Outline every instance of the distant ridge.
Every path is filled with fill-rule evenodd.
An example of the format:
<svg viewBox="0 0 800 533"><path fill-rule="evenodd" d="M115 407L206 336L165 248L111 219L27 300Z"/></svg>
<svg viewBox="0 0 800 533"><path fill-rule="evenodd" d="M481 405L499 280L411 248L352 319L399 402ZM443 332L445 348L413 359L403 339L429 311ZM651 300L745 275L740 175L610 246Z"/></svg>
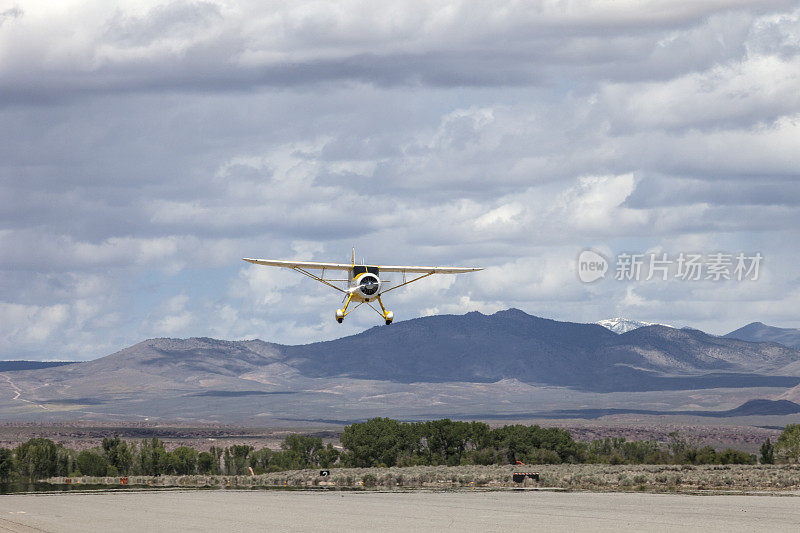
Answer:
<svg viewBox="0 0 800 533"><path fill-rule="evenodd" d="M76 362L62 361L39 361L17 360L11 360L7 361L0 361L0 372L28 370L42 369L74 364Z"/></svg>
<svg viewBox="0 0 800 533"><path fill-rule="evenodd" d="M775 342L796 349L800 349L800 329L792 328L782 328L766 325L761 322L753 322L742 327L723 336L726 338L737 339L752 342Z"/></svg>
<svg viewBox="0 0 800 533"><path fill-rule="evenodd" d="M727 418L745 416L780 416L800 413L800 404L784 400L775 401L763 399L755 399L746 402L736 408L720 411L660 410L651 410L632 408L602 408L568 409L522 413L497 414L485 413L455 414L450 417L459 420L509 420L532 419L595 419L607 416L630 414L664 416L672 415L681 416L694 416L710 418ZM323 420L319 419L307 420L288 419L297 421L338 423L342 425L365 421L364 419L348 420ZM423 415L421 419L434 418L435 414Z"/></svg>
<svg viewBox="0 0 800 533"><path fill-rule="evenodd" d="M721 411L657 410L649 410L633 408L602 408L568 409L504 415L477 414L457 416L453 418L478 419L512 419L531 418L554 419L594 419L606 416L629 414L664 416L668 415L705 417L712 418L726 418L746 416L780 416L800 413L800 404L785 400L777 400L755 399L746 402L735 408Z"/></svg>

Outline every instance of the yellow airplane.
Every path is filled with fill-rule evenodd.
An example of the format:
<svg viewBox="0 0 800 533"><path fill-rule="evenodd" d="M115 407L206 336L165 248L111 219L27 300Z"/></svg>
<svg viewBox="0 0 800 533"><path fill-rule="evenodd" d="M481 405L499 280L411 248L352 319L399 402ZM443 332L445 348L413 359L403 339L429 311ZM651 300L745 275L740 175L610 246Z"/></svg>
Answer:
<svg viewBox="0 0 800 533"><path fill-rule="evenodd" d="M344 308L336 310L336 320L341 324L347 315L365 303L378 313L385 321L386 326L393 322L393 313L385 308L380 296L385 293L434 274L454 274L483 270L477 267L445 267L356 265L354 248L351 263L338 263L274 260L243 258L244 261L260 265L289 268L343 293ZM390 288L382 288L391 282L380 278L380 273L395 272L402 273L403 282ZM325 279L325 270L348 271L348 279ZM347 283L347 289L334 285L337 281ZM380 306L381 312L374 308L371 301L377 301ZM422 274L407 281L406 274ZM352 302L358 302L353 308L347 309ZM322 270L318 276L310 270Z"/></svg>

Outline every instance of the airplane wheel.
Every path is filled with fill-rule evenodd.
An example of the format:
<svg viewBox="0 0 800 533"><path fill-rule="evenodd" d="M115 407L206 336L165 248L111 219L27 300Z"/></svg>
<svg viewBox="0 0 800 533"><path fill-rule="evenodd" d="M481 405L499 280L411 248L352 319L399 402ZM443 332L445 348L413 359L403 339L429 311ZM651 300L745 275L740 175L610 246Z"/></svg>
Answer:
<svg viewBox="0 0 800 533"><path fill-rule="evenodd" d="M385 323L387 325L389 325L393 322L390 320L386 320Z"/></svg>
<svg viewBox="0 0 800 533"><path fill-rule="evenodd" d="M337 318L337 320L336 318L337 322L341 324L343 322L343 318Z"/></svg>

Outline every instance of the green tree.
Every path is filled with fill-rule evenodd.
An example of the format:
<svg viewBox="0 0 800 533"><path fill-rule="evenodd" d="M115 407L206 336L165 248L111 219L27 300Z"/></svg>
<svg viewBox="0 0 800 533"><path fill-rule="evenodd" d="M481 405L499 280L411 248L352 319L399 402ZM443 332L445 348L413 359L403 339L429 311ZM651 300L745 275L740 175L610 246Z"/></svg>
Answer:
<svg viewBox="0 0 800 533"><path fill-rule="evenodd" d="M144 438L142 441L139 450L139 471L144 475L156 476L170 473L172 467L171 462L171 458L166 450L162 441L155 437L149 440Z"/></svg>
<svg viewBox="0 0 800 533"><path fill-rule="evenodd" d="M252 452L249 456L248 460L255 473L261 474L273 471L277 471L279 467L274 460L276 453L272 450L266 447L256 451Z"/></svg>
<svg viewBox="0 0 800 533"><path fill-rule="evenodd" d="M718 454L712 446L708 445L699 449L693 454L692 461L693 464L714 464L720 461Z"/></svg>
<svg viewBox="0 0 800 533"><path fill-rule="evenodd" d="M181 446L171 452L172 468L175 473L179 475L188 475L195 474L197 470L198 456L198 452L193 448L186 446Z"/></svg>
<svg viewBox="0 0 800 533"><path fill-rule="evenodd" d="M6 448L0 448L0 482L6 483L10 480L14 470L13 454L11 450Z"/></svg>
<svg viewBox="0 0 800 533"><path fill-rule="evenodd" d="M447 419L426 422L422 427L423 435L426 442L426 446L429 463L434 465L445 464L450 466L459 465L470 443L472 435L471 431L472 427L468 422L453 421Z"/></svg>
<svg viewBox="0 0 800 533"><path fill-rule="evenodd" d="M141 475L154 475L153 453L151 441L147 439L142 439L138 451L136 462L137 466L136 471Z"/></svg>
<svg viewBox="0 0 800 533"><path fill-rule="evenodd" d="M385 418L374 418L362 423L355 423L345 427L341 437L342 446L346 451L342 456L343 464L354 467L389 466L395 466L401 457L411 455L420 449L419 434L416 427L411 424L404 424L396 420Z"/></svg>
<svg viewBox="0 0 800 533"><path fill-rule="evenodd" d="M248 473L247 469L248 463L248 455L255 449L251 446L245 445L234 445L225 450L226 473L229 475L243 475Z"/></svg>
<svg viewBox="0 0 800 533"><path fill-rule="evenodd" d="M121 440L118 435L112 438L104 438L102 442L102 448L106 459L109 465L113 466L120 475L126 475L130 474L133 461L133 445L129 446L126 442Z"/></svg>
<svg viewBox="0 0 800 533"><path fill-rule="evenodd" d="M679 464L693 463L697 460L699 440L698 438L689 438L676 431L669 434L670 439L667 446L672 456L672 462Z"/></svg>
<svg viewBox="0 0 800 533"><path fill-rule="evenodd" d="M76 452L63 446L60 443L57 447L57 453L56 476L68 477L75 469L76 467Z"/></svg>
<svg viewBox="0 0 800 533"><path fill-rule="evenodd" d="M19 445L16 449L16 456L18 472L23 477L30 479L36 479L50 477L55 475L57 471L57 447L55 443L49 439L39 438L33 438L26 442Z"/></svg>
<svg viewBox="0 0 800 533"><path fill-rule="evenodd" d="M214 457L211 473L215 475L221 474L221 463L223 451L222 448L213 446L209 448L209 453Z"/></svg>
<svg viewBox="0 0 800 533"><path fill-rule="evenodd" d="M324 468L328 468L334 465L338 459L340 455L340 453L331 443L327 443L326 447L318 452L318 456L319 458L318 462L320 467Z"/></svg>
<svg viewBox="0 0 800 533"><path fill-rule="evenodd" d="M82 475L89 476L106 476L109 468L109 464L106 458L101 454L95 451L89 450L83 450L78 455L76 461L78 469Z"/></svg>
<svg viewBox="0 0 800 533"><path fill-rule="evenodd" d="M223 467L224 465L223 473L226 475L231 475L236 474L236 469L232 454L231 455L230 449L226 447L222 456L223 460Z"/></svg>
<svg viewBox="0 0 800 533"><path fill-rule="evenodd" d="M289 434L285 438L281 445L288 463L288 467L292 469L300 469L307 468L319 465L319 452L324 449L321 438L297 434Z"/></svg>
<svg viewBox="0 0 800 533"><path fill-rule="evenodd" d="M652 440L640 441L622 442L621 449L625 462L629 464L650 464L663 461L664 455L658 443Z"/></svg>
<svg viewBox="0 0 800 533"><path fill-rule="evenodd" d="M495 444L502 452L508 462L513 464L517 461L531 463L543 457L550 457L550 463L556 458L553 454L544 454L542 450L554 452L558 457L558 462L582 462L586 454L586 446L574 441L569 431L559 428L542 428L537 425L532 426L518 425L507 425L492 431Z"/></svg>
<svg viewBox="0 0 800 533"><path fill-rule="evenodd" d="M775 446L775 453L784 459L791 462L796 462L800 461L800 424L788 424L778 439Z"/></svg>
<svg viewBox="0 0 800 533"><path fill-rule="evenodd" d="M218 464L215 472L215 458L213 454L205 451L198 454L197 465L197 469L199 474L208 475L212 475L218 473Z"/></svg>
<svg viewBox="0 0 800 533"><path fill-rule="evenodd" d="M470 445L473 450L482 450L491 446L491 427L486 423L474 421L470 423Z"/></svg>
<svg viewBox="0 0 800 533"><path fill-rule="evenodd" d="M760 462L763 464L774 464L774 448L769 438L768 437L761 446L760 451Z"/></svg>

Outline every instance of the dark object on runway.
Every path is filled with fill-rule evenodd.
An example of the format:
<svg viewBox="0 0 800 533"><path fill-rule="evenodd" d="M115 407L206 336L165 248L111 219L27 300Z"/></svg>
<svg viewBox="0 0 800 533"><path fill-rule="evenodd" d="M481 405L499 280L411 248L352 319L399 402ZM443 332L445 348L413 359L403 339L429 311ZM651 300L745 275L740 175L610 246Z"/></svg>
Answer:
<svg viewBox="0 0 800 533"><path fill-rule="evenodd" d="M539 472L514 472L513 475L513 480L518 483L523 483L526 477L533 479L535 481L539 481Z"/></svg>
<svg viewBox="0 0 800 533"><path fill-rule="evenodd" d="M330 475L330 471L328 470L321 470L319 475L325 477L329 476Z"/></svg>

